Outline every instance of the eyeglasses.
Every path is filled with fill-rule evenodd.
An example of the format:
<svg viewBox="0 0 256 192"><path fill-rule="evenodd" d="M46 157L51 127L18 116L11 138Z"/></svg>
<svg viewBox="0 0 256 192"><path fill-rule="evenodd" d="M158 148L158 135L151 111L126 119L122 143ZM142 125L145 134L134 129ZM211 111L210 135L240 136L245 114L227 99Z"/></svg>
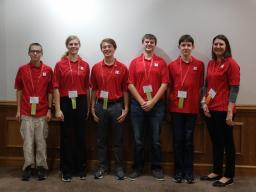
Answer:
<svg viewBox="0 0 256 192"><path fill-rule="evenodd" d="M37 53L38 54L43 52L40 50L31 50L28 52L33 53Z"/></svg>

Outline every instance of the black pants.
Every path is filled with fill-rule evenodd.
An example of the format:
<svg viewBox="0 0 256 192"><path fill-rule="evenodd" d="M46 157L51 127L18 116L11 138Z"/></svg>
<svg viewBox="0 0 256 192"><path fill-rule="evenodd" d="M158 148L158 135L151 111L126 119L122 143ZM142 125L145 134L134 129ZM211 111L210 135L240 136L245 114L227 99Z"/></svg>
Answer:
<svg viewBox="0 0 256 192"><path fill-rule="evenodd" d="M81 173L85 171L85 130L86 126L87 104L87 95L80 95L76 100L77 108L73 111L72 106L71 99L67 97L61 97L60 100L61 109L64 115L64 120L61 124L60 135L60 170L65 174L77 174Z"/></svg>
<svg viewBox="0 0 256 192"><path fill-rule="evenodd" d="M224 174L225 177L232 178L234 177L235 167L235 148L233 138L233 127L229 126L226 124L226 120L227 112L223 111L210 111L211 115L211 118L206 118L206 121L209 132L211 138L213 150L213 172L219 175L223 175L223 168L224 150L226 153L226 157L225 162L226 168Z"/></svg>
<svg viewBox="0 0 256 192"><path fill-rule="evenodd" d="M174 174L181 174L184 176L192 176L193 174L193 148L194 150L193 144L194 130L197 116L196 114L178 113L173 113L175 112L171 113L171 125L173 136L173 140L174 162Z"/></svg>
<svg viewBox="0 0 256 192"><path fill-rule="evenodd" d="M123 129L121 124L117 122L117 118L122 114L123 102L110 102L108 103L108 107L105 111L103 108L103 102L98 102L97 100L96 107L96 114L99 118L100 120L97 125L97 145L98 153L99 167L100 167L106 170L108 167L107 149L108 143L108 139L110 135L111 132L110 129L111 126L113 134L112 141L113 149L113 153L116 164L116 168L124 167L123 166Z"/></svg>

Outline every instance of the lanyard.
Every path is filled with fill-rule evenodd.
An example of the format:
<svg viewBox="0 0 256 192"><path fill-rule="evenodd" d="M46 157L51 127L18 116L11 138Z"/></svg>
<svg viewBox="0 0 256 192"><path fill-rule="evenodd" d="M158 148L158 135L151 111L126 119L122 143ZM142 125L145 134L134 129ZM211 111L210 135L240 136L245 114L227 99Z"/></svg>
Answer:
<svg viewBox="0 0 256 192"><path fill-rule="evenodd" d="M37 79L35 86L34 85L32 74L31 66L29 66L30 79L31 81L32 89L34 96L36 93L35 87L36 89L38 84L38 83L42 75L42 73L44 66L45 65L41 64L42 66L41 67L40 74Z"/></svg>
<svg viewBox="0 0 256 192"><path fill-rule="evenodd" d="M72 69L70 60L68 58L68 62L71 74L72 84L73 86L74 84L73 70ZM80 63L78 59L77 73L77 77L79 77L79 69Z"/></svg>
<svg viewBox="0 0 256 192"><path fill-rule="evenodd" d="M109 74L108 72L108 75L106 79L107 84L108 83L112 75L114 70L117 65L116 64L116 59L115 59L113 64L111 66L113 67L110 72ZM104 59L101 63L101 76L103 84L103 89L105 86L105 81L103 73Z"/></svg>
<svg viewBox="0 0 256 192"><path fill-rule="evenodd" d="M153 57L152 55L150 66L147 74L146 68L145 59L144 55L143 54L143 59L144 71L146 78L148 82L149 83L150 83L149 80L149 78L152 66L153 62Z"/></svg>
<svg viewBox="0 0 256 192"><path fill-rule="evenodd" d="M183 77L183 73L181 63L182 63L181 59L182 60L180 57L180 63L179 61L180 65L180 71L181 75L180 73L181 81L181 89L183 87L185 80L188 74L190 64L189 66L188 64L187 70L184 76L184 79Z"/></svg>

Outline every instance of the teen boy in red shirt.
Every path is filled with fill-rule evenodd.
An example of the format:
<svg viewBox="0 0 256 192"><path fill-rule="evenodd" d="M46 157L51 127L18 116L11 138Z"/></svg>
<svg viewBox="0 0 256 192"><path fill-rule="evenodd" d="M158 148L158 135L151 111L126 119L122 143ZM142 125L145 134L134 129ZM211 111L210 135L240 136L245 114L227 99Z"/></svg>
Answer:
<svg viewBox="0 0 256 192"><path fill-rule="evenodd" d="M37 172L38 180L44 180L46 177L46 171L48 168L46 160L46 141L48 129L47 121L51 120L52 92L52 79L53 73L51 68L43 63L41 59L43 52L42 46L38 43L31 43L29 46L28 54L30 58L30 62L28 64L22 65L19 69L16 77L15 84L17 103L17 110L16 117L19 122L21 119L21 126L20 131L24 142L23 147L25 162L23 168L22 181L28 181L31 176L32 167L36 166ZM36 150L34 150L34 145L36 146ZM34 151L36 151L36 155L34 155Z"/></svg>

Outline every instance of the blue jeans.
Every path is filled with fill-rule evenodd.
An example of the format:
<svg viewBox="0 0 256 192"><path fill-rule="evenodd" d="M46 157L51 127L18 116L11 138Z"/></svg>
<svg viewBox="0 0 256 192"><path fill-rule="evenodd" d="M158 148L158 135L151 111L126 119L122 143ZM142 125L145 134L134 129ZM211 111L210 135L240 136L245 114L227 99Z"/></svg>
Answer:
<svg viewBox="0 0 256 192"><path fill-rule="evenodd" d="M157 169L161 169L161 152L160 141L161 125L164 117L165 111L164 101L160 101L148 112L143 111L143 110L138 102L132 99L131 104L131 121L133 129L135 145L134 156L134 162L133 167L134 171L142 171L143 166L144 162L144 136L145 122L149 122L148 123L150 127L148 128L151 129L151 137L152 141L151 148L151 169L153 170Z"/></svg>
<svg viewBox="0 0 256 192"><path fill-rule="evenodd" d="M193 175L193 144L194 130L196 122L197 115L195 114L183 113L178 113L172 112L171 115L171 125L173 136L173 140L174 162L174 175L181 174L184 176L189 176Z"/></svg>
<svg viewBox="0 0 256 192"><path fill-rule="evenodd" d="M99 167L104 168L102 169L107 169L108 165L107 150L108 142L108 138L110 139L111 137L109 137L111 132L109 128L112 127L113 137L112 137L112 141L114 156L116 164L116 167L122 167L123 161L123 129L121 124L117 122L117 118L122 114L123 102L120 101L116 102L110 102L108 103L108 107L105 111L103 108L103 102L101 101L97 101L96 104L96 114L99 118L100 120L97 125L97 147L98 153Z"/></svg>

